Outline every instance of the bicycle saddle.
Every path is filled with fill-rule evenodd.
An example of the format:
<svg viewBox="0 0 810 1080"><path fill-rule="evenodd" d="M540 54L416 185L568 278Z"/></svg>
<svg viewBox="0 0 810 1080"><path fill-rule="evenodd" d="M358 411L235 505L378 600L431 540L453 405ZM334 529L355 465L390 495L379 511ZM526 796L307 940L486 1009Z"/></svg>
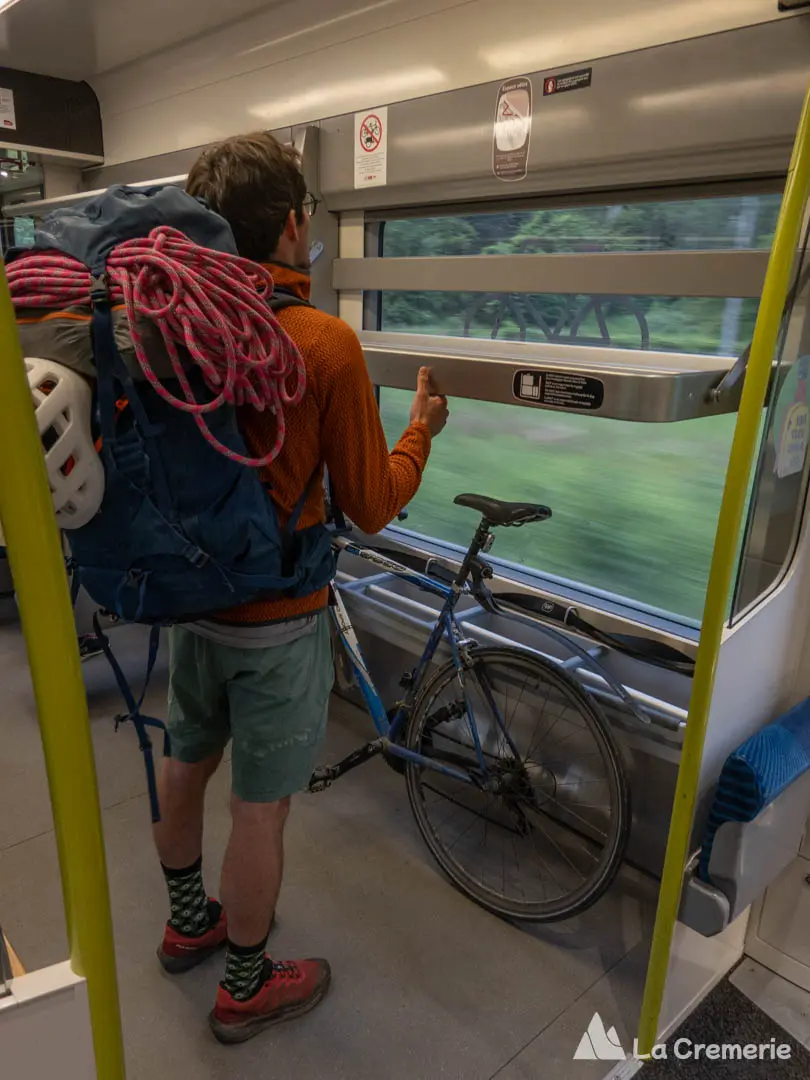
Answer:
<svg viewBox="0 0 810 1080"><path fill-rule="evenodd" d="M455 504L473 509L481 513L488 524L496 526L516 526L548 519L553 514L548 507L532 503L520 502L508 502L474 494L461 494L454 499Z"/></svg>

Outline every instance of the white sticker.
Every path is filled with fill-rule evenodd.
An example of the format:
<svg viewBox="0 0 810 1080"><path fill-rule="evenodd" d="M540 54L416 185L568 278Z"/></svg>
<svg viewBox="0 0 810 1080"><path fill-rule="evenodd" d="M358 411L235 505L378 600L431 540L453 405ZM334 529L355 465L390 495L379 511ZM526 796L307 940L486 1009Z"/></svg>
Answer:
<svg viewBox="0 0 810 1080"><path fill-rule="evenodd" d="M777 400L774 428L778 433L776 441L776 456L774 471L780 480L804 471L810 424L810 410L808 406L808 375L810 371L810 358L802 356L797 361L788 376Z"/></svg>
<svg viewBox="0 0 810 1080"><path fill-rule="evenodd" d="M16 130L16 121L14 97L14 92L9 89L0 88L0 127L7 129Z"/></svg>
<svg viewBox="0 0 810 1080"><path fill-rule="evenodd" d="M355 113L355 168L354 185L355 189L374 186L384 186L387 182L387 165L388 111L387 107Z"/></svg>
<svg viewBox="0 0 810 1080"><path fill-rule="evenodd" d="M496 106L493 137L493 171L498 178L505 181L523 180L527 176L532 123L532 85L530 79L521 77L508 80L499 87Z"/></svg>
<svg viewBox="0 0 810 1080"><path fill-rule="evenodd" d="M783 478L802 472L804 467L808 435L808 408L806 404L795 402L789 409L782 429L775 470L778 477Z"/></svg>

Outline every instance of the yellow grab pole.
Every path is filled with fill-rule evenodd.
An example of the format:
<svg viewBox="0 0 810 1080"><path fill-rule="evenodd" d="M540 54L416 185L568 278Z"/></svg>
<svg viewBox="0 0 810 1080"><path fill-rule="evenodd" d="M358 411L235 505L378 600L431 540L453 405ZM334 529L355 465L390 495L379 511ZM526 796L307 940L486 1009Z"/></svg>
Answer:
<svg viewBox="0 0 810 1080"><path fill-rule="evenodd" d="M797 133L754 332L717 528L682 755L679 769L637 1040L640 1055L649 1055L656 1040L675 924L679 910L685 867L687 861L702 757L718 658L728 607L749 480L785 302L789 288L810 186L810 95L808 91Z"/></svg>
<svg viewBox="0 0 810 1080"><path fill-rule="evenodd" d="M60 541L4 268L0 261L0 515L14 581L33 682L51 798L62 881L71 967L87 981L98 1080L123 1080L125 1073L109 895L94 755L74 621Z"/></svg>

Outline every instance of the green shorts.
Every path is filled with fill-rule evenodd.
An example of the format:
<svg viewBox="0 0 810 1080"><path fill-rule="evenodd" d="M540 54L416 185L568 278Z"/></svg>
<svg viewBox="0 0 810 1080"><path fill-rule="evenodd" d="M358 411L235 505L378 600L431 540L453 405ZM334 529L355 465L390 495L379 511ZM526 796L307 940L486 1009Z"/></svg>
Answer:
<svg viewBox="0 0 810 1080"><path fill-rule="evenodd" d="M290 642L261 648L242 648L218 643L179 625L171 628L169 636L170 666L168 725L171 758L193 764L223 750L232 737L232 791L247 802L274 802L307 787L325 734L328 705L334 672L328 612L321 612L309 619L305 632Z"/></svg>

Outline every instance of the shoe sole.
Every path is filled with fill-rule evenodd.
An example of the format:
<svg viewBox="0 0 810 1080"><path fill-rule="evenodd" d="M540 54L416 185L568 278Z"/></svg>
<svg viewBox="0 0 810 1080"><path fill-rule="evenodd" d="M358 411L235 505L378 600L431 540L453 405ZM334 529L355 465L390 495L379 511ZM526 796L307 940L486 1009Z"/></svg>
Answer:
<svg viewBox="0 0 810 1080"><path fill-rule="evenodd" d="M209 1016L209 1025L216 1039L222 1044L235 1044L244 1042L256 1036L264 1029L302 1016L313 1010L324 998L331 984L331 971L327 971L322 982L313 993L311 997L301 1004L281 1009L269 1015L257 1017L235 1024L225 1024L217 1020L213 1010Z"/></svg>
<svg viewBox="0 0 810 1080"><path fill-rule="evenodd" d="M224 948L227 942L225 938L221 943L202 949L196 949L183 956L173 956L163 952L162 947L158 947L157 952L158 959L164 970L171 975L181 974L193 969Z"/></svg>

